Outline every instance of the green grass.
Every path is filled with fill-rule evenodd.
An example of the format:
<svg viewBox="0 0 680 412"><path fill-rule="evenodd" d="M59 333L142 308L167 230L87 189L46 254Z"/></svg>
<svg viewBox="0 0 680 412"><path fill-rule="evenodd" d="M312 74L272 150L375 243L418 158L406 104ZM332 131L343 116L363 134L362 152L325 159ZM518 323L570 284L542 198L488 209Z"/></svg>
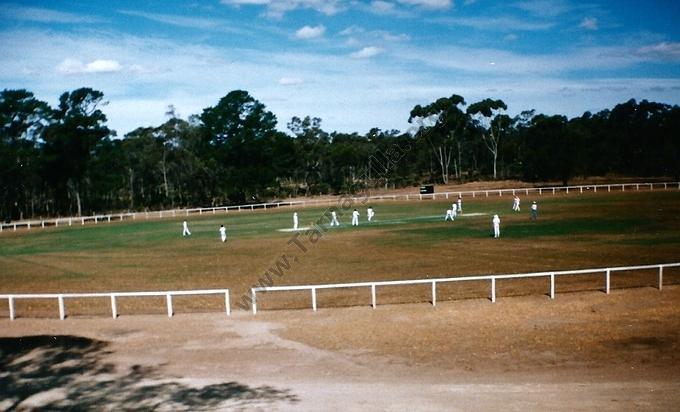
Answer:
<svg viewBox="0 0 680 412"><path fill-rule="evenodd" d="M511 196L464 198L464 215L452 222L444 222L443 216L450 203L443 201L377 202L372 204L376 212L374 223L366 223L366 205L357 206L362 216L359 228L349 226L352 207L340 215L341 227L327 229L321 241L312 245L304 231L297 235L309 248L278 283L291 284L380 279L414 278L436 274L450 274L568 268L680 260L680 191L551 195L539 196L539 217L537 222L530 222L528 208L532 197L522 197L522 213L511 212ZM283 254L298 252L288 243L295 234L279 230L292 227L292 208L278 210L191 215L188 219L193 236L182 238L182 218L127 221L1 233L0 241L0 291L100 290L229 287L242 291L256 283L259 276ZM327 207L298 208L301 226L327 221L322 216ZM495 212L501 216L501 240L491 239L491 218ZM226 245L219 241L219 224L227 226L228 240Z"/></svg>

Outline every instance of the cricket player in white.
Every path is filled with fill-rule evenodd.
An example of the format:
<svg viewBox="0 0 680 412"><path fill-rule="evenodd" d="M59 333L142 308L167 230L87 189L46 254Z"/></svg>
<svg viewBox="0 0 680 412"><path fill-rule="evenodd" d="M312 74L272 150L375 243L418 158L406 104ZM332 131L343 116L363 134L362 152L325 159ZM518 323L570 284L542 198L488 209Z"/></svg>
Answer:
<svg viewBox="0 0 680 412"><path fill-rule="evenodd" d="M452 221L457 215L457 204L453 202L451 210L452 212Z"/></svg>
<svg viewBox="0 0 680 412"><path fill-rule="evenodd" d="M537 217L538 209L537 202L535 201L534 200L531 206L531 220L534 221L535 221Z"/></svg>
<svg viewBox="0 0 680 412"><path fill-rule="evenodd" d="M331 211L332 220L331 221L330 226L339 226L339 221L338 223L337 214L335 210Z"/></svg>
<svg viewBox="0 0 680 412"><path fill-rule="evenodd" d="M298 229L299 222L298 217L298 213L296 212L294 212L293 217L293 229L296 230Z"/></svg>
<svg viewBox="0 0 680 412"><path fill-rule="evenodd" d="M183 236L187 236L191 235L191 232L189 231L188 224L186 220L184 220L183 223Z"/></svg>
<svg viewBox="0 0 680 412"><path fill-rule="evenodd" d="M226 232L226 228L223 226L225 225L221 225L219 229L220 236L223 243L226 242L227 237Z"/></svg>
<svg viewBox="0 0 680 412"><path fill-rule="evenodd" d="M520 211L520 198L516 195L514 196L512 210L518 212Z"/></svg>
<svg viewBox="0 0 680 412"><path fill-rule="evenodd" d="M447 209L445 217L445 221L449 220L453 221L454 220L453 215L453 211L450 207L449 209ZM454 205L455 207L455 204Z"/></svg>
<svg viewBox="0 0 680 412"><path fill-rule="evenodd" d="M371 222L372 218L373 218L375 213L374 212L373 208L370 205L367 210L367 216L368 222Z"/></svg>
<svg viewBox="0 0 680 412"><path fill-rule="evenodd" d="M500 236L500 219L498 215L496 214L495 214L492 220L494 233L494 238L499 238Z"/></svg>
<svg viewBox="0 0 680 412"><path fill-rule="evenodd" d="M358 226L359 224L359 216L360 216L359 212L355 209L354 210L352 213L352 218L351 225L354 226Z"/></svg>
<svg viewBox="0 0 680 412"><path fill-rule="evenodd" d="M459 194L457 201L457 212L461 214L463 213L462 210L462 196Z"/></svg>

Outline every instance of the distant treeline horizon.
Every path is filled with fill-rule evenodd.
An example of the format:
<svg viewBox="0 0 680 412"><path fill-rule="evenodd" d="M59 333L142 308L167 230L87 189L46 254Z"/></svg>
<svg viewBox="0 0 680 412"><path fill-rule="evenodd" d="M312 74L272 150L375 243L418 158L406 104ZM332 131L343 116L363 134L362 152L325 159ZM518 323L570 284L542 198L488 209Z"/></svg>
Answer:
<svg viewBox="0 0 680 412"><path fill-rule="evenodd" d="M292 118L287 124L288 134L277 129L277 117L245 90L230 91L217 104L185 119L178 118L173 106L168 106L167 121L155 127L140 127L118 138L106 125L104 93L85 87L61 94L57 108L39 100L29 90L3 90L0 95L0 218L11 220L41 216L81 215L124 210L129 211L251 203L292 196L352 193L368 188L412 186L427 183L463 182L477 180L516 179L532 182L558 180L566 184L570 179L611 174L642 177L667 176L680 181L680 106L632 99L605 110L569 119L561 115L544 115L529 109L514 117L507 116L505 102L489 98L473 103L456 94L414 108L403 116L413 127L407 132L374 128L365 134L323 131L322 119L310 116Z"/></svg>

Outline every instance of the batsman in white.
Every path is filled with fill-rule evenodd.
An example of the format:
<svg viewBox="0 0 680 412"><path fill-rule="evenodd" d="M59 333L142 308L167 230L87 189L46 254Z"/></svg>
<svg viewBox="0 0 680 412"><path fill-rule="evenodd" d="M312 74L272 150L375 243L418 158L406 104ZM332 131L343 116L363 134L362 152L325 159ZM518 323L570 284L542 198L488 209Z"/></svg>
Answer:
<svg viewBox="0 0 680 412"><path fill-rule="evenodd" d="M221 239L221 240L223 243L227 241L226 229L223 224L221 226L220 224L219 232Z"/></svg>
<svg viewBox="0 0 680 412"><path fill-rule="evenodd" d="M371 221L375 214L373 209L372 206L369 206L367 210L367 218L368 222L372 222Z"/></svg>
<svg viewBox="0 0 680 412"><path fill-rule="evenodd" d="M299 223L298 214L299 213L295 212L293 214L293 229L296 230L298 229Z"/></svg>
<svg viewBox="0 0 680 412"><path fill-rule="evenodd" d="M183 236L190 236L191 234L190 230L189 230L187 221L185 219L183 222Z"/></svg>
<svg viewBox="0 0 680 412"><path fill-rule="evenodd" d="M494 238L499 238L500 236L500 219L498 215L496 214L495 214L492 220L493 227L494 233Z"/></svg>
<svg viewBox="0 0 680 412"><path fill-rule="evenodd" d="M354 226L358 226L359 224L359 217L360 215L356 208L352 213L352 218L351 225Z"/></svg>
<svg viewBox="0 0 680 412"><path fill-rule="evenodd" d="M337 214L335 210L334 210L332 211L331 212L331 217L332 217L331 221L330 226L339 226L339 222L337 218Z"/></svg>

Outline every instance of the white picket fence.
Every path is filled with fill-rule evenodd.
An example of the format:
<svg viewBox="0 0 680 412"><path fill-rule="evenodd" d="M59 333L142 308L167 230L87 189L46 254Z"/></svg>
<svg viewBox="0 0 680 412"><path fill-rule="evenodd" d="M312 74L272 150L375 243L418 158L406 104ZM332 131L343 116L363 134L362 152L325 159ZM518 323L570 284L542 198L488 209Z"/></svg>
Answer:
<svg viewBox="0 0 680 412"><path fill-rule="evenodd" d="M490 302L496 302L496 280L546 277L550 280L549 294L551 299L555 299L555 287L556 277L569 275L604 274L604 289L606 293L610 294L610 279L612 272L631 271L657 269L657 288L662 291L663 283L663 268L680 267L680 263L665 263L660 264L636 266L601 268L514 274L485 275L481 276L466 276L443 278L407 280L348 283L309 285L289 286L276 286L251 288L252 310L253 314L257 314L257 292L291 291L311 291L311 306L313 310L317 311L317 290L322 289L357 288L370 288L371 298L371 305L374 309L377 305L376 292L377 287L387 286L431 284L432 305L436 307L437 297L437 284L453 282L480 281L490 281Z"/></svg>
<svg viewBox="0 0 680 412"><path fill-rule="evenodd" d="M331 206L336 205L340 202L339 198L327 198L329 199L301 200L229 206L164 210L160 211L112 214L102 214L90 216L45 219L7 223L0 223L0 232L11 230L40 228L92 224L116 222L128 219L136 220L143 219L155 219L185 217L193 215L197 215L264 210L269 210L284 207ZM484 197L523 194L527 196L531 194L541 195L563 193L606 192L633 190L664 190L675 189L680 190L680 182L659 182L655 183L635 183L568 186L533 187L505 189L494 189L446 192L430 194L402 194L359 197L351 197L353 202L359 201L414 200L447 199L460 197Z"/></svg>
<svg viewBox="0 0 680 412"><path fill-rule="evenodd" d="M111 303L111 312L114 319L118 318L117 298L126 297L165 297L168 317L172 317L174 313L172 296L205 295L224 294L226 315L230 317L231 313L229 289L209 289L207 290L162 291L131 292L91 293L72 293L58 294L54 293L40 294L0 294L0 299L7 299L9 307L9 319L14 320L16 315L15 306L15 301L24 299L56 299L58 303L59 315L60 320L64 320L66 316L66 309L65 300L70 299L93 298L109 298Z"/></svg>

